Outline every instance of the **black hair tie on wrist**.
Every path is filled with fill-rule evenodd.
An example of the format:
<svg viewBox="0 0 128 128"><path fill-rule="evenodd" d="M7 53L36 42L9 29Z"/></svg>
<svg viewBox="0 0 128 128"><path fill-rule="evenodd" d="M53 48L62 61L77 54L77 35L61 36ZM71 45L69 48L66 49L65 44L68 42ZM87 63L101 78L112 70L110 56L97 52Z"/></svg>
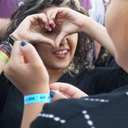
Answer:
<svg viewBox="0 0 128 128"><path fill-rule="evenodd" d="M13 45L15 41L16 40L13 40L9 35L6 39L7 42L13 46Z"/></svg>

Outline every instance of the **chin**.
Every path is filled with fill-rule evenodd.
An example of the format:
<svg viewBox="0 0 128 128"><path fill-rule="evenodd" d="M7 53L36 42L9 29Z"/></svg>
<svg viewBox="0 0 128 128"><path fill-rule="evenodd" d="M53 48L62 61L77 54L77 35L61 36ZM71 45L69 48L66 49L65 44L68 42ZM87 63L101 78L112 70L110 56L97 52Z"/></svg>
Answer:
<svg viewBox="0 0 128 128"><path fill-rule="evenodd" d="M69 64L58 64L60 65L56 65L55 68L58 69L67 69Z"/></svg>

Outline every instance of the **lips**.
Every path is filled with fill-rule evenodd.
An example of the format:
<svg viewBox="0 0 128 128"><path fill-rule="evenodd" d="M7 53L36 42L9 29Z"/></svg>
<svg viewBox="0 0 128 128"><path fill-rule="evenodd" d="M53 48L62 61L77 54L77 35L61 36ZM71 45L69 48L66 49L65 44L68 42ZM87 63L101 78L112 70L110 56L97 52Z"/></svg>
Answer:
<svg viewBox="0 0 128 128"><path fill-rule="evenodd" d="M61 59L65 59L67 55L69 50L65 49L66 50L61 50L54 52L54 54L57 58Z"/></svg>

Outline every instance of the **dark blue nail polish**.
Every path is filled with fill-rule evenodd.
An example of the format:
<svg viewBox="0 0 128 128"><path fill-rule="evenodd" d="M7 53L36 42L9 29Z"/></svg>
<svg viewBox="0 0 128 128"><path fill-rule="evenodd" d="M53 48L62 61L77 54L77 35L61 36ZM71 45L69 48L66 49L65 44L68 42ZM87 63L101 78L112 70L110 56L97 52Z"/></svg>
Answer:
<svg viewBox="0 0 128 128"><path fill-rule="evenodd" d="M50 97L53 98L55 94L55 92L51 91L50 92Z"/></svg>
<svg viewBox="0 0 128 128"><path fill-rule="evenodd" d="M21 42L21 46L23 46L27 45L27 43L23 41Z"/></svg>

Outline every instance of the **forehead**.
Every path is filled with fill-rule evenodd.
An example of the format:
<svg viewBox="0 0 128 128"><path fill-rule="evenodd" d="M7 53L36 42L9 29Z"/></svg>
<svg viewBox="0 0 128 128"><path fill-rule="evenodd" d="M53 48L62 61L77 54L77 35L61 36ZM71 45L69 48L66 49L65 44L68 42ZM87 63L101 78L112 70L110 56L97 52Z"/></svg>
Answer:
<svg viewBox="0 0 128 128"><path fill-rule="evenodd" d="M52 6L47 8L46 8L40 11L41 12L46 14L47 12L48 11L52 9L58 8L60 8L56 6ZM61 6L64 8L69 8L71 7L65 6Z"/></svg>
<svg viewBox="0 0 128 128"><path fill-rule="evenodd" d="M49 7L44 9L39 12L41 12L46 14L47 12L48 11L52 9L58 8L55 6L51 6L53 7Z"/></svg>

